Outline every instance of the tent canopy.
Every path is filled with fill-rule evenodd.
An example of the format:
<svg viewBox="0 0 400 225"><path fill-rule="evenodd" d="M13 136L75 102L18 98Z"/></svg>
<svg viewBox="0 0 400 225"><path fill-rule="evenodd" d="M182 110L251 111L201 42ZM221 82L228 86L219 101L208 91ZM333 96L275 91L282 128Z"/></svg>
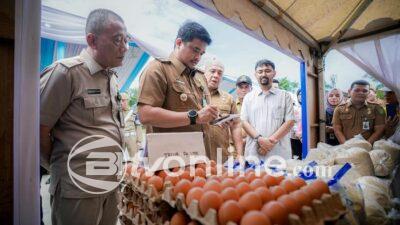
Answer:
<svg viewBox="0 0 400 225"><path fill-rule="evenodd" d="M386 43L397 43L398 38L391 38L389 42L386 34L384 37L381 34L389 32L393 35L400 33L400 0L320 0L316 1L306 0L240 0L236 1L224 0L180 0L183 2L225 22L247 33L273 47L281 50L288 55L305 62L309 74L315 74L317 60L330 49L336 48L352 61L383 83L400 94L400 79L396 78L397 74L393 68L400 64L400 55L397 47L392 49L383 58L381 53L393 47ZM385 37L385 43L375 48L367 48L368 45L357 45L358 51L348 50L353 48L355 43L364 42L366 37L377 40ZM375 57L362 60L358 57L360 53L372 52ZM375 42L374 47L381 42Z"/></svg>

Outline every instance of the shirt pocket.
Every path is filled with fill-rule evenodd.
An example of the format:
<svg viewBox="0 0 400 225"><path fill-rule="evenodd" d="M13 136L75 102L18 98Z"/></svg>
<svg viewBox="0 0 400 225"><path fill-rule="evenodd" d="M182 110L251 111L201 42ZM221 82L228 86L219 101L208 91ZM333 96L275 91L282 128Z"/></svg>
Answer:
<svg viewBox="0 0 400 225"><path fill-rule="evenodd" d="M221 116L222 115L226 115L231 113L231 107L228 105L221 105L218 107L220 111Z"/></svg>
<svg viewBox="0 0 400 225"><path fill-rule="evenodd" d="M272 116L273 114L273 119L278 120L283 120L284 118L284 108L281 106L276 107L274 110L273 108Z"/></svg>
<svg viewBox="0 0 400 225"><path fill-rule="evenodd" d="M175 111L186 111L190 109L194 109L196 108L192 106L193 104L193 99L192 101L193 95L189 89L183 81L174 81L172 84L172 91L171 95L173 95L167 100L168 108L169 108Z"/></svg>
<svg viewBox="0 0 400 225"><path fill-rule="evenodd" d="M111 114L110 99L108 96L86 96L88 97L83 97L85 110L86 111L86 115L89 122L94 125L99 125L106 120L111 118Z"/></svg>

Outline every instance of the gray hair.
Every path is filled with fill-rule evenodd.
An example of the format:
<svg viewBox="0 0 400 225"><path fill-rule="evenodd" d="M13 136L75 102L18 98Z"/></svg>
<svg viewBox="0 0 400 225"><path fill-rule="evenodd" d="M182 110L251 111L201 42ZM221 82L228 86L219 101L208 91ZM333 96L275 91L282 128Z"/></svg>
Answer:
<svg viewBox="0 0 400 225"><path fill-rule="evenodd" d="M107 25L112 21L116 20L121 22L124 23L123 19L117 14L114 12L110 10L106 9L96 9L92 11L91 11L87 18L85 30L86 34L91 33L93 33L97 35L101 34Z"/></svg>

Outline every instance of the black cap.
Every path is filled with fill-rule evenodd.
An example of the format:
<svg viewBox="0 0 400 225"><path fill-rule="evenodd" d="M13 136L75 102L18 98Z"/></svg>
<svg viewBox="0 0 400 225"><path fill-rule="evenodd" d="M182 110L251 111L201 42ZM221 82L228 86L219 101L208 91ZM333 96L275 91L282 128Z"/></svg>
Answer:
<svg viewBox="0 0 400 225"><path fill-rule="evenodd" d="M242 83L246 83L250 85L252 85L252 81L249 76L243 75L239 77L238 78L236 82L236 85L238 85Z"/></svg>

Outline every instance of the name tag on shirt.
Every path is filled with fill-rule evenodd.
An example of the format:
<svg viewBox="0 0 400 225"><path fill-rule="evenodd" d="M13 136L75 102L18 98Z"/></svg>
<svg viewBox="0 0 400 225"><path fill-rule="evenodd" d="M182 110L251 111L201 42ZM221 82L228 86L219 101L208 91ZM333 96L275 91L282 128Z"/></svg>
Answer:
<svg viewBox="0 0 400 225"><path fill-rule="evenodd" d="M97 94L101 94L101 89L87 89L87 94L92 95Z"/></svg>
<svg viewBox="0 0 400 225"><path fill-rule="evenodd" d="M370 128L370 126L369 121L364 121L363 124L363 130L369 130Z"/></svg>

